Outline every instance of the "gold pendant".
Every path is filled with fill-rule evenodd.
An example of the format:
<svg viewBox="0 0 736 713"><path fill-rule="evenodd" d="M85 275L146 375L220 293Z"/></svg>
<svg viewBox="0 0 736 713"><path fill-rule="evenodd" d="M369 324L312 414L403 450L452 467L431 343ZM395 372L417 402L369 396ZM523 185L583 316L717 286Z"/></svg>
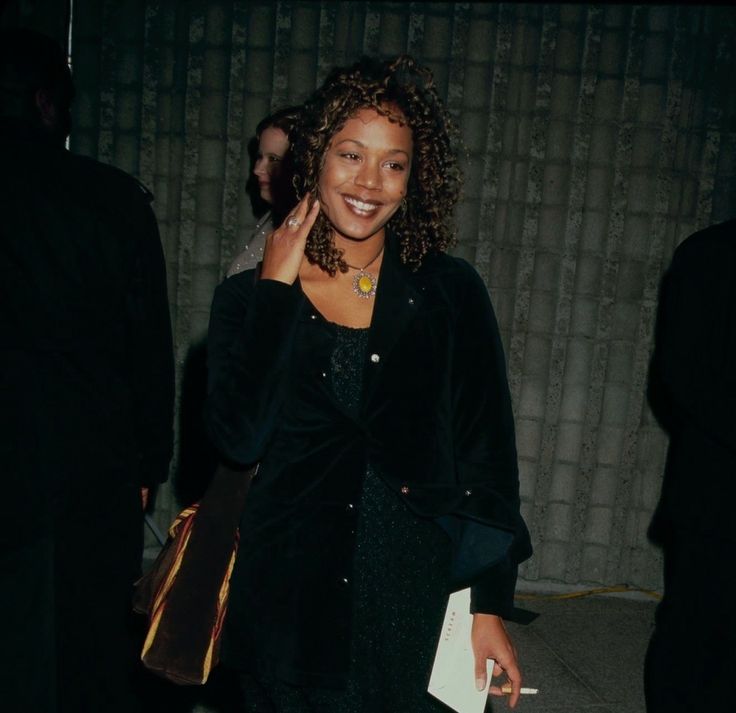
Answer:
<svg viewBox="0 0 736 713"><path fill-rule="evenodd" d="M360 270L355 276L353 280L353 290L355 294L362 298L368 298L373 297L376 293L377 280L375 276L370 273L363 270Z"/></svg>

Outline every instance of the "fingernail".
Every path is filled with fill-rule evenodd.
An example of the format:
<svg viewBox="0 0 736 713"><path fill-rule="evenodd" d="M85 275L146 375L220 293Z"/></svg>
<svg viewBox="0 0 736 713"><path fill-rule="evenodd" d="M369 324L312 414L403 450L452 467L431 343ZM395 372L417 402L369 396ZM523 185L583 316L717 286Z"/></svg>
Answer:
<svg viewBox="0 0 736 713"><path fill-rule="evenodd" d="M478 691L480 691L484 690L485 686L485 680L482 678L477 678L476 681L476 687Z"/></svg>

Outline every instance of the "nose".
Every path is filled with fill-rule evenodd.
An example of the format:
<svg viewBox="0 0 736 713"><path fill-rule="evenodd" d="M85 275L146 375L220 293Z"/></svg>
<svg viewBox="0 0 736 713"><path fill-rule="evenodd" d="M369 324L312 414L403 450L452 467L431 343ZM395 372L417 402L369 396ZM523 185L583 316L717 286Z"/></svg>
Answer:
<svg viewBox="0 0 736 713"><path fill-rule="evenodd" d="M360 167L355 180L356 184L372 190L380 189L381 185L381 176L379 163L371 160L366 160Z"/></svg>
<svg viewBox="0 0 736 713"><path fill-rule="evenodd" d="M254 175L259 176L264 176L268 175L267 165L267 161L265 157L261 157L256 160L253 171Z"/></svg>

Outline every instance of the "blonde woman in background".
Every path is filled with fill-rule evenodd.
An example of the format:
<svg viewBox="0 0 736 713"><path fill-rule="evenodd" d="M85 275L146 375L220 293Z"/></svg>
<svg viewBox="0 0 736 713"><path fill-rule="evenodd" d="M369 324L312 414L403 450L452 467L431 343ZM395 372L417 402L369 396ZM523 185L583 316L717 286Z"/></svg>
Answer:
<svg viewBox="0 0 736 713"><path fill-rule="evenodd" d="M258 184L258 192L261 200L271 208L261 217L243 250L234 259L227 272L227 277L255 267L262 258L266 238L283 219L296 202L291 180L292 176L291 163L289 154L290 142L289 135L299 115L299 107L287 107L268 116L259 123L256 129L256 137L258 148L253 174Z"/></svg>

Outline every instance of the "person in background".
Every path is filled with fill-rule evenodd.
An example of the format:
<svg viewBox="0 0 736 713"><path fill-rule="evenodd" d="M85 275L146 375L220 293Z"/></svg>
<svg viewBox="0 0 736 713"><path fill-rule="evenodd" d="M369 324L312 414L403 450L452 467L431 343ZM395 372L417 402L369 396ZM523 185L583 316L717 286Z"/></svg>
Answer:
<svg viewBox="0 0 736 713"><path fill-rule="evenodd" d="M262 258L266 237L280 224L296 202L292 181L292 163L289 151L290 136L300 111L300 107L290 107L280 110L262 120L256 128L256 138L258 147L253 174L257 181L259 197L270 209L261 217L244 249L236 256L227 272L228 277L248 269L253 269Z"/></svg>
<svg viewBox="0 0 736 713"><path fill-rule="evenodd" d="M132 587L141 567L143 514L149 488L166 479L173 440L173 357L164 261L149 192L127 173L66 151L73 87L65 53L52 39L30 30L14 29L0 32L0 358L0 447L5 508L0 528L0 608L4 613L3 638L4 664L0 669L0 688L3 710L39 713L129 713L138 709L131 678L136 661L130 636Z"/></svg>
<svg viewBox="0 0 736 713"><path fill-rule="evenodd" d="M736 537L732 522L736 490L736 220L730 220L693 234L679 245L661 285L654 354L650 370L649 395L653 411L670 437L661 497L650 528L650 538L664 550L664 597L658 608L644 670L647 713L727 713L734 710L733 673L736 668L736 574L732 563Z"/></svg>
<svg viewBox="0 0 736 713"><path fill-rule="evenodd" d="M252 713L445 711L426 691L449 590L472 585L474 670L468 670L468 686L484 688L488 657L514 686L510 705L517 703L522 674L502 618L512 618L517 565L532 553L528 533L520 514L514 427L501 340L486 287L470 264L447 255L460 179L452 142L455 132L429 73L407 56L384 62L365 59L352 67L335 70L305 105L292 146L300 202L267 240L259 281L250 270L226 279L215 291L209 333L209 377L206 421L213 442L225 461L243 465L260 462L243 513L223 639L223 661L240 672L246 710Z"/></svg>

